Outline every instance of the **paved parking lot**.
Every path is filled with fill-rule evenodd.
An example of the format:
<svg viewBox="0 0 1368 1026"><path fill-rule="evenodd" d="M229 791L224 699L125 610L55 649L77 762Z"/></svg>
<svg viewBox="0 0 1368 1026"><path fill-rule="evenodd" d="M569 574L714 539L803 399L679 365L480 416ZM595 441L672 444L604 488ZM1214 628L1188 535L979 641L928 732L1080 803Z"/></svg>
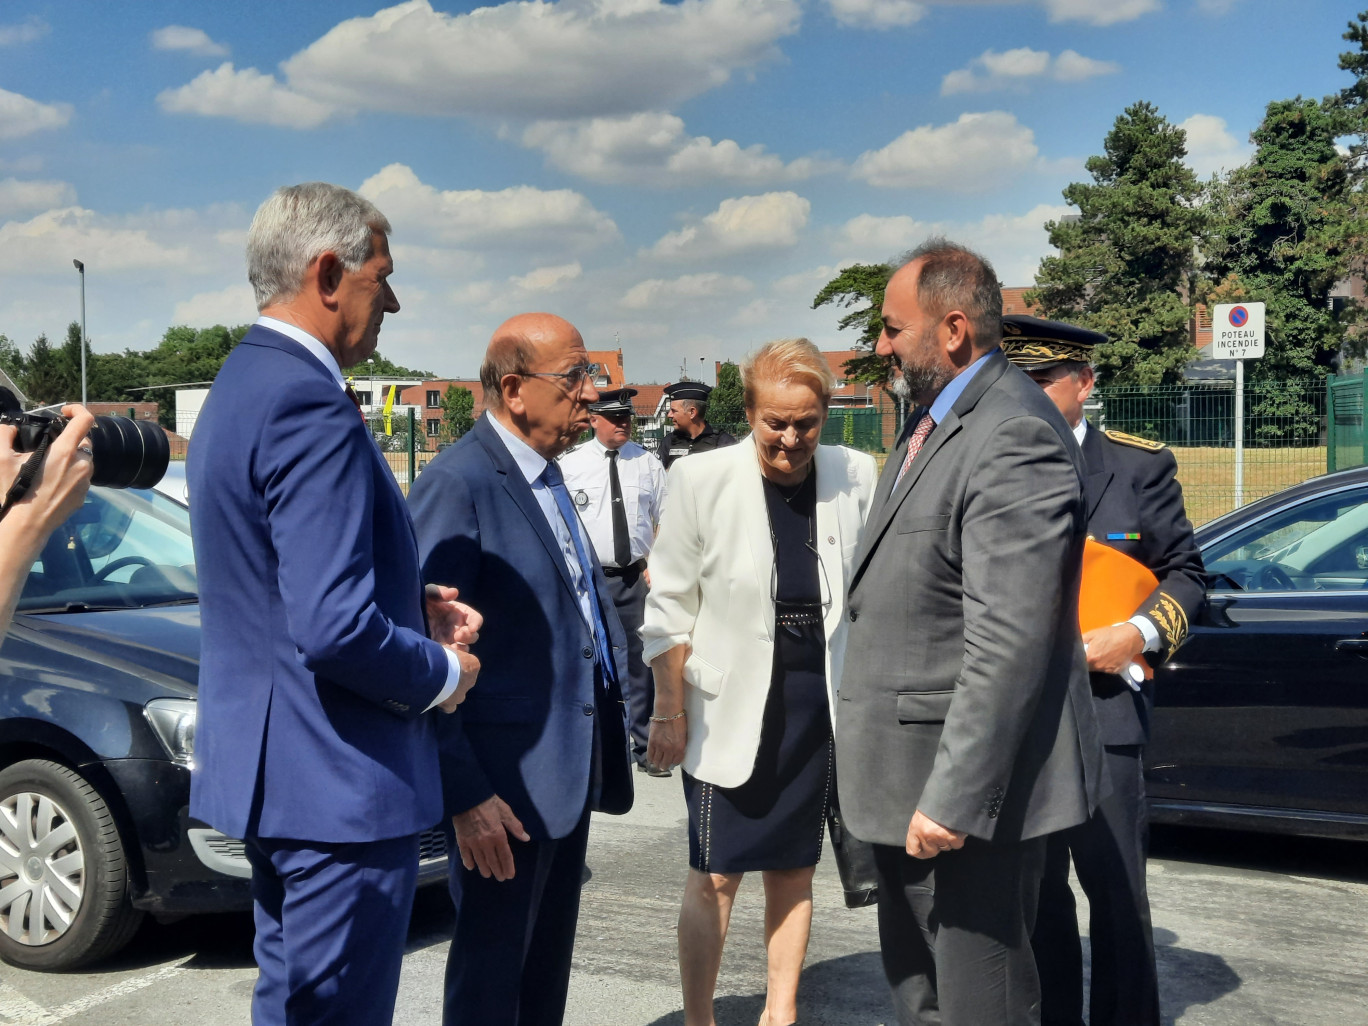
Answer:
<svg viewBox="0 0 1368 1026"><path fill-rule="evenodd" d="M1185 1026L1368 1025L1368 846L1168 830L1156 838L1151 880L1165 1021ZM567 1026L681 1026L673 930L685 864L684 808L678 781L638 778L638 806L628 818L601 817L594 825ZM233 1026L248 1023L253 979L248 916L217 916L162 926L149 923L120 959L84 973L45 976L0 966L0 1025L17 1026L163 1026L174 1023ZM829 1026L873 1026L891 1021L879 964L873 910L844 910L830 861L819 867L813 937L800 1000L804 1021ZM440 888L419 894L395 1019L402 1026L437 1025L450 917L449 906ZM763 1006L764 973L759 881L742 886L719 987L718 1026L753 1026Z"/></svg>

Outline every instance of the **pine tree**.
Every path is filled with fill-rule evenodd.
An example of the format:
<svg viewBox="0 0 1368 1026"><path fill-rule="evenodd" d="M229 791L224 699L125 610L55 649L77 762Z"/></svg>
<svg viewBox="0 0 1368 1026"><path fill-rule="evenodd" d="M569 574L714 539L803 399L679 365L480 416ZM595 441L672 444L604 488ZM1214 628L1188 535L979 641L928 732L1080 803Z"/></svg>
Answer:
<svg viewBox="0 0 1368 1026"><path fill-rule="evenodd" d="M1195 267L1194 249L1204 221L1200 185L1187 164L1185 131L1167 121L1153 105L1142 101L1126 108L1104 140L1104 153L1086 161L1092 183L1071 183L1062 194L1079 214L1046 224L1050 242L1060 255L1044 258L1037 272L1035 288L1024 297L1047 317L1076 323L1108 334L1109 343L1098 347L1094 360L1103 383L1154 384L1180 382L1184 366L1195 354L1190 337L1190 297Z"/></svg>
<svg viewBox="0 0 1368 1026"><path fill-rule="evenodd" d="M876 384L887 383L888 370L884 360L873 352L883 328L881 311L885 290L894 269L890 264L854 264L843 268L817 295L811 304L814 310L830 303L851 311L838 319L839 330L856 329L860 335L852 349L868 349L868 354L847 361L843 368L848 380Z"/></svg>

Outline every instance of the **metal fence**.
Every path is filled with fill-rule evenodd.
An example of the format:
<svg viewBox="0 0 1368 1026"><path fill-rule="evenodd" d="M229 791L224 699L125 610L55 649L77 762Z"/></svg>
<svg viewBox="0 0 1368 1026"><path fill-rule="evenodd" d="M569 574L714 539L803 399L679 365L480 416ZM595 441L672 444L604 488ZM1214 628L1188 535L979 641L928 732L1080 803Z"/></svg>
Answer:
<svg viewBox="0 0 1368 1026"><path fill-rule="evenodd" d="M1199 525L1235 507L1235 394L1231 381L1167 386L1116 386L1098 389L1088 403L1088 417L1095 425L1165 442L1174 453L1190 520ZM1327 450L1327 386L1324 380L1246 383L1244 408L1243 501L1248 502L1325 472L1330 466ZM1363 389L1359 386L1360 418Z"/></svg>
<svg viewBox="0 0 1368 1026"><path fill-rule="evenodd" d="M1331 471L1368 464L1368 435L1364 428L1364 413L1368 403L1368 375L1361 374L1339 377L1331 374L1327 383L1327 469Z"/></svg>

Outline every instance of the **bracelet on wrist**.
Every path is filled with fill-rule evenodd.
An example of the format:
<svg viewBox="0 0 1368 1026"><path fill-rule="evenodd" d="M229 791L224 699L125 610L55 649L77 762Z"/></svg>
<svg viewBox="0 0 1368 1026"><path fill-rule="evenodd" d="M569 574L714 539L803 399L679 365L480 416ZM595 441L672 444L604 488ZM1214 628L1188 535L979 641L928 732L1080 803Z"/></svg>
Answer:
<svg viewBox="0 0 1368 1026"><path fill-rule="evenodd" d="M652 715L648 717L649 722L658 723L670 722L681 718L685 716L685 710L682 709L678 712L669 716L662 716Z"/></svg>

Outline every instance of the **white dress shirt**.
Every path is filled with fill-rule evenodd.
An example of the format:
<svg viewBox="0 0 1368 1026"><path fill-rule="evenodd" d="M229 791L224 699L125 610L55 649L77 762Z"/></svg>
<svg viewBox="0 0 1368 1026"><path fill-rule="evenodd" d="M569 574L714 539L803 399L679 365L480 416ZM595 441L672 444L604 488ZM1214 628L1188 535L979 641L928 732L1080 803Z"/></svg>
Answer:
<svg viewBox="0 0 1368 1026"><path fill-rule="evenodd" d="M1144 639L1144 645L1142 652L1159 652L1160 644L1158 630L1151 620L1143 614L1137 614L1128 621L1138 629ZM1073 433L1081 449L1089 426L1086 418L1080 420L1079 424L1073 427Z"/></svg>
<svg viewBox="0 0 1368 1026"><path fill-rule="evenodd" d="M542 476L549 462L500 422L489 410L484 415L503 443L527 482L556 539L570 575L581 614L591 633L594 634L594 619L591 605L592 601L586 574L592 572L581 567L573 539L551 491ZM588 540L583 525L579 524L581 544Z"/></svg>
<svg viewBox="0 0 1368 1026"><path fill-rule="evenodd" d="M614 541L608 449L595 437L562 456L559 461L566 483L597 554L604 565L614 565ZM618 451L617 461L631 550L631 563L646 558L653 545L665 498L666 472L659 459L630 439Z"/></svg>
<svg viewBox="0 0 1368 1026"><path fill-rule="evenodd" d="M283 335L296 342L321 363L342 390L346 388L339 365L333 353L319 340L298 326L272 317L260 316L256 324ZM429 711L451 696L458 688L460 677L460 665L457 655L449 649L443 648L448 661L448 672L445 685L424 711Z"/></svg>

